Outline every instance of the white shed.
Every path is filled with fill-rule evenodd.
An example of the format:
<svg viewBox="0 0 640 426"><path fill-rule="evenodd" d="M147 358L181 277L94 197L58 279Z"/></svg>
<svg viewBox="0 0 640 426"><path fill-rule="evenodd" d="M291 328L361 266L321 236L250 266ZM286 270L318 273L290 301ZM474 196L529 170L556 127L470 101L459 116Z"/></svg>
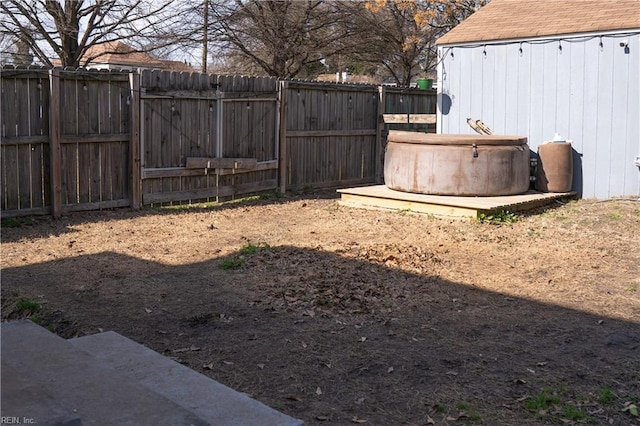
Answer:
<svg viewBox="0 0 640 426"><path fill-rule="evenodd" d="M535 152L540 144L551 140L556 132L572 142L574 170L573 189L586 198L603 198L640 195L640 0L494 0L438 40L438 133L473 133L467 122L467 118L480 119L497 134L528 136L530 149Z"/></svg>

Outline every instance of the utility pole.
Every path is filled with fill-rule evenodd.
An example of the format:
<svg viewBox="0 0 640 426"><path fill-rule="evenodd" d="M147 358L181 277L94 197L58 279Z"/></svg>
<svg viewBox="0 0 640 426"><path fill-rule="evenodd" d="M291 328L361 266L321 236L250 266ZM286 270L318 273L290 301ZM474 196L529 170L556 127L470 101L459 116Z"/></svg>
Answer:
<svg viewBox="0 0 640 426"><path fill-rule="evenodd" d="M204 4L203 35L202 60L202 73L207 73L208 45L208 21L209 15L208 11L209 7L209 0L204 0Z"/></svg>

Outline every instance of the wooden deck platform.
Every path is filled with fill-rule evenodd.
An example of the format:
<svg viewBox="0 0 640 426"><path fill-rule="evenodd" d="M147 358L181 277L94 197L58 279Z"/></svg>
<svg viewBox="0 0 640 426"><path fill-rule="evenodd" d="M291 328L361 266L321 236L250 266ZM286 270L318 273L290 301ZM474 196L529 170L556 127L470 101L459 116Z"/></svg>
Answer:
<svg viewBox="0 0 640 426"><path fill-rule="evenodd" d="M376 209L399 210L407 210L418 213L429 214L440 217L459 218L478 218L480 214L506 210L513 212L530 209L548 204L556 199L569 198L575 195L575 192L559 193L542 193L531 191L521 195L488 197L470 197L430 195L409 193L392 190L383 185L351 188L337 190L342 195L339 204L351 207Z"/></svg>

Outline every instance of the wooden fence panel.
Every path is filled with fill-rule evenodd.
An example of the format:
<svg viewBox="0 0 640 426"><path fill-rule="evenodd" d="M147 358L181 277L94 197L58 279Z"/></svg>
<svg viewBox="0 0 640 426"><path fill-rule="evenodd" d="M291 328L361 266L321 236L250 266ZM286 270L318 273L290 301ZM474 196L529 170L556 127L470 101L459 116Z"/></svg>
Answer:
<svg viewBox="0 0 640 426"><path fill-rule="evenodd" d="M63 211L73 211L126 206L131 204L129 193L130 107L131 90L128 74L108 72L108 73L63 71L60 75L60 100L62 187L62 195Z"/></svg>
<svg viewBox="0 0 640 426"><path fill-rule="evenodd" d="M286 183L288 188L297 188L312 187L316 188L346 186L373 183L375 179L375 157L378 111L378 88L373 86L354 86L296 82L290 82L285 96L287 106L285 127L287 160Z"/></svg>

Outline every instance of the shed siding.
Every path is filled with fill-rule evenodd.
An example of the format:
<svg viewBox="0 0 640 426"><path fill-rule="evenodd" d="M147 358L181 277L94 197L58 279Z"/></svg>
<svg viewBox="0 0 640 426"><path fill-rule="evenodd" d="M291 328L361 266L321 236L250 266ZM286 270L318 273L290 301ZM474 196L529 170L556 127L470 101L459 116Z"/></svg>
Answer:
<svg viewBox="0 0 640 426"><path fill-rule="evenodd" d="M466 122L467 118L482 119L496 134L524 135L528 137L530 148L535 152L539 144L551 140L555 132L573 141L574 155L574 189L584 197L604 198L629 195L640 195L640 169L633 164L634 157L640 155L640 38L639 34L622 36L612 34L585 38L479 45L447 46L439 48L443 59L439 65L438 133L474 133ZM619 46L622 40L628 40L628 49Z"/></svg>

